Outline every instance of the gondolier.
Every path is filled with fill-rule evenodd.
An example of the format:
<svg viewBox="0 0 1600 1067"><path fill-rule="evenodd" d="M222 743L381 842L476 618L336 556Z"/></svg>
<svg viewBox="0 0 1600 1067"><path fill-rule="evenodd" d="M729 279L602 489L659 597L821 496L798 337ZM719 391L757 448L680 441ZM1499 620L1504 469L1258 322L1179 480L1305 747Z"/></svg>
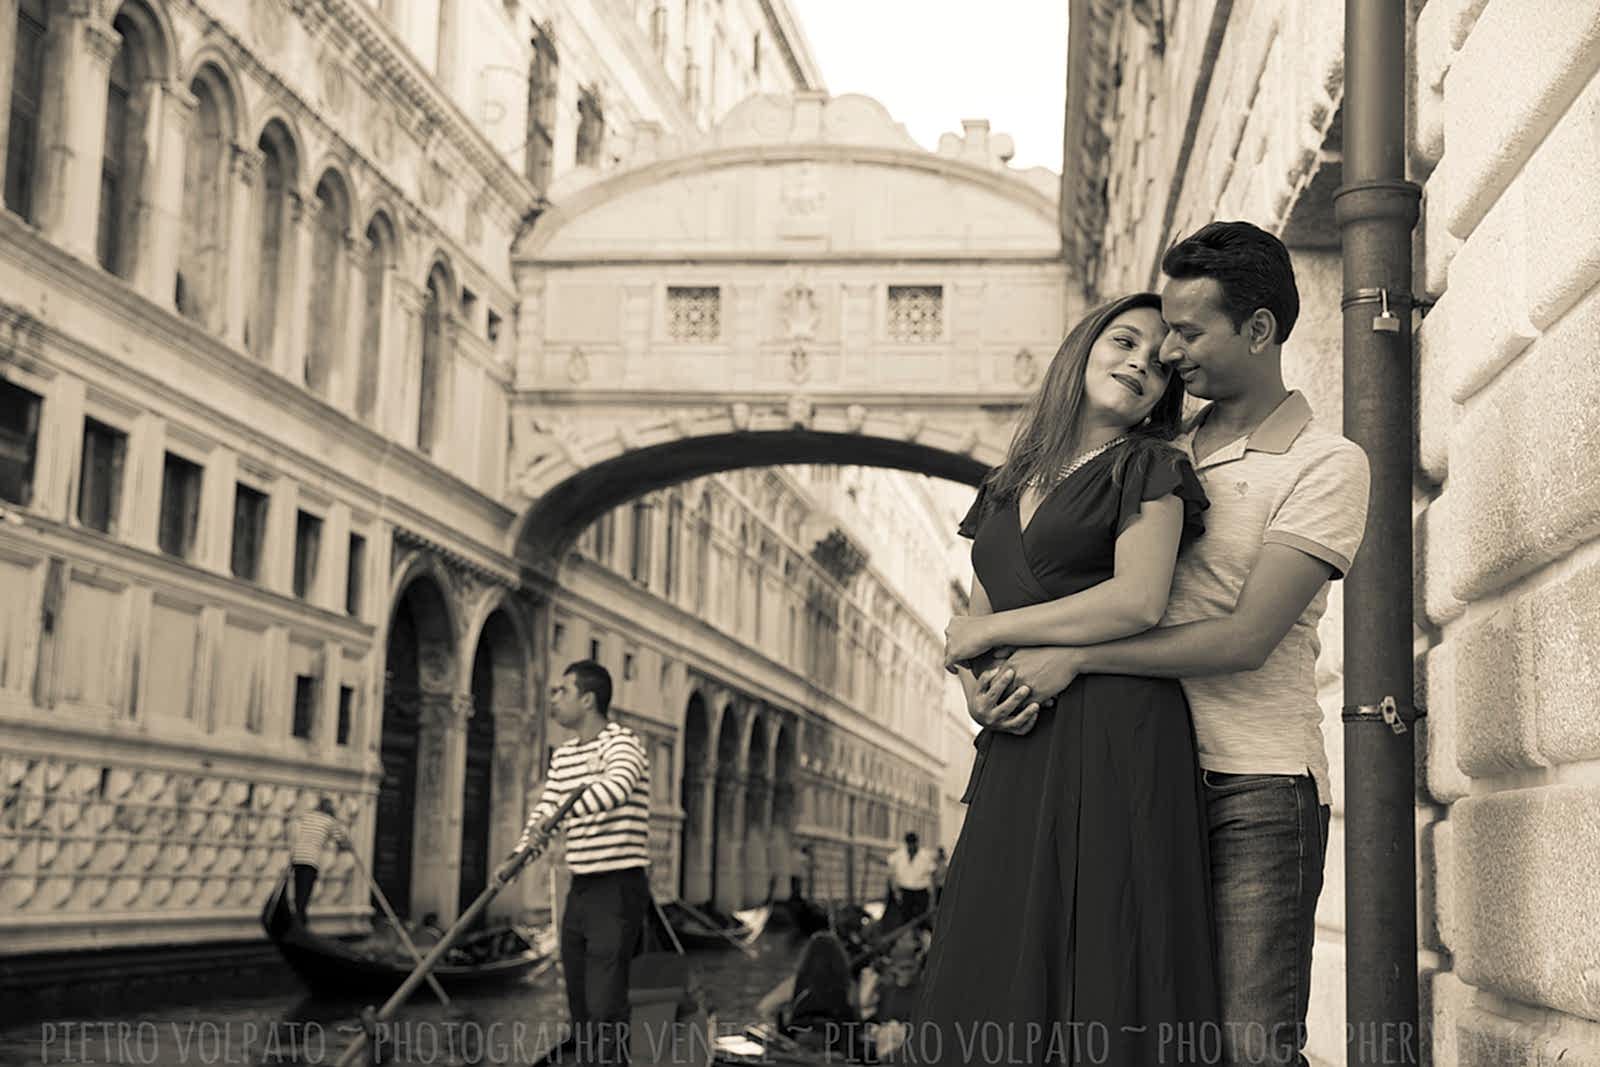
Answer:
<svg viewBox="0 0 1600 1067"><path fill-rule="evenodd" d="M914 831L908 831L904 837L904 845L891 853L888 859L890 891L888 905L883 921L886 927L892 927L928 912L934 871L934 859L928 851L919 848L919 835Z"/></svg>
<svg viewBox="0 0 1600 1067"><path fill-rule="evenodd" d="M570 664L550 693L552 713L558 723L579 736L554 749L543 795L530 814L520 847L543 844L540 827L572 790L582 790L566 821L557 827L566 834L565 856L572 878L561 923L560 948L571 1020L580 1049L592 1050L586 1062L623 1063L619 1025L629 1020L628 965L638 949L651 896L647 877L649 785L647 752L632 730L608 719L613 683L605 668L588 659Z"/></svg>
<svg viewBox="0 0 1600 1067"><path fill-rule="evenodd" d="M291 859L294 878L294 911L297 920L303 925L308 922L308 908L318 876L323 852L330 838L341 848L348 847L348 835L335 816L335 809L330 799L325 796L320 798L314 809L304 813L295 821Z"/></svg>

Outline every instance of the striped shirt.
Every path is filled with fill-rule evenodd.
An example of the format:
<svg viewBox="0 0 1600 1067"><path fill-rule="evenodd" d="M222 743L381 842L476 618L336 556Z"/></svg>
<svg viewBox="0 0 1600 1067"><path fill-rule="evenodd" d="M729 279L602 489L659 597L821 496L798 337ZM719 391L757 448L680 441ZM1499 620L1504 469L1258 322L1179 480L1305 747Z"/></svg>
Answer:
<svg viewBox="0 0 1600 1067"><path fill-rule="evenodd" d="M553 813L572 789L585 790L559 828L566 832L566 858L573 875L585 875L649 865L649 774L647 753L635 733L620 724L610 721L592 741L572 740L561 745L552 752L549 774L540 800L529 815L526 831L530 834Z"/></svg>
<svg viewBox="0 0 1600 1067"><path fill-rule="evenodd" d="M300 816L295 824L292 863L317 867L326 844L330 837L340 838L344 837L341 825L335 818L319 810L313 810Z"/></svg>

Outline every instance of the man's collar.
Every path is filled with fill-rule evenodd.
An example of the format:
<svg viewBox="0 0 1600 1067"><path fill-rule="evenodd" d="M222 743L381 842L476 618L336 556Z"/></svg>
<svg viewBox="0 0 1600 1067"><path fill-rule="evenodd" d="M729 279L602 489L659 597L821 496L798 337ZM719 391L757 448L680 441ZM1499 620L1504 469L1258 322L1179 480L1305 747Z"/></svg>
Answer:
<svg viewBox="0 0 1600 1067"><path fill-rule="evenodd" d="M1245 443L1245 449L1275 454L1284 454L1313 419L1313 412L1303 393L1294 389L1251 433ZM1197 411L1184 426L1184 435L1192 435L1202 426L1215 406L1211 403Z"/></svg>

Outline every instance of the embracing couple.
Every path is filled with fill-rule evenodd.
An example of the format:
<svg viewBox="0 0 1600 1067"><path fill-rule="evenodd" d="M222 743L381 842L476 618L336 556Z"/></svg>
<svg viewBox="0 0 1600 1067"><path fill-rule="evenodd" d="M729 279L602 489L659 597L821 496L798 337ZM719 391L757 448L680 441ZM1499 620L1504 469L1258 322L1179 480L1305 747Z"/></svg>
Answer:
<svg viewBox="0 0 1600 1067"><path fill-rule="evenodd" d="M1322 885L1331 795L1314 671L1329 582L1343 577L1362 540L1370 485L1366 456L1355 444L1315 422L1306 399L1283 385L1280 354L1300 308L1288 251L1274 236L1244 222L1212 223L1168 250L1162 293L1136 293L1095 308L1068 333L1020 424L1005 462L986 478L960 531L974 540L971 614L950 622L946 661L959 670L979 733L964 828L949 867L910 1054L945 1062L1156 1064L1302 1063L1316 903ZM1185 421L1185 391L1210 403Z"/></svg>

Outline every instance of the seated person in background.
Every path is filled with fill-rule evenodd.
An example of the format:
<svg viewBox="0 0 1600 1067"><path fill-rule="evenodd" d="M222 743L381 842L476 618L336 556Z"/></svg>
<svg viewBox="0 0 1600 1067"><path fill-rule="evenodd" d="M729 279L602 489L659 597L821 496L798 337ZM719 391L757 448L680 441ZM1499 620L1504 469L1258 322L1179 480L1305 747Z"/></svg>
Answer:
<svg viewBox="0 0 1600 1067"><path fill-rule="evenodd" d="M850 963L840 939L829 933L816 933L808 940L792 977L779 984L758 1006L759 1015L773 1024L780 1033L803 1047L849 1060L864 1060L871 1057L866 1029L862 1023Z"/></svg>
<svg viewBox="0 0 1600 1067"><path fill-rule="evenodd" d="M876 976L870 1004L864 981L861 1002L864 1017L880 1023L896 1020L909 1020L914 1013L919 992L923 957L922 939L916 931L907 931L898 938L888 954L878 960L864 973Z"/></svg>

